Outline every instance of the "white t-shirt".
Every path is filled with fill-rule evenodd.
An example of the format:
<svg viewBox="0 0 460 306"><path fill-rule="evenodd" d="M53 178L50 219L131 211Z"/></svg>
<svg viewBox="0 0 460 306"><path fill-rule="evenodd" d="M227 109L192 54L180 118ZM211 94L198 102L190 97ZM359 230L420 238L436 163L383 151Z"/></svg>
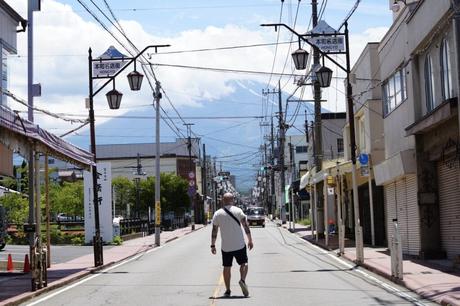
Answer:
<svg viewBox="0 0 460 306"><path fill-rule="evenodd" d="M233 218L229 215L221 208L215 212L213 217L212 224L220 228L221 238L222 241L221 246L222 251L229 252L239 250L245 247L245 242L242 229ZM241 222L245 220L246 216L240 208L231 205L227 205L226 208Z"/></svg>

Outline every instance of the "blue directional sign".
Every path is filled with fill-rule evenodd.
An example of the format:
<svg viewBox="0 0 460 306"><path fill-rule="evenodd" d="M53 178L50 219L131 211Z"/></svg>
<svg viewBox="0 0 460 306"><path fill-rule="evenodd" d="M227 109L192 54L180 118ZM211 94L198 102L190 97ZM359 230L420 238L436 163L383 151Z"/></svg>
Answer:
<svg viewBox="0 0 460 306"><path fill-rule="evenodd" d="M368 154L362 153L361 153L358 158L361 165L367 165L369 161L369 157Z"/></svg>

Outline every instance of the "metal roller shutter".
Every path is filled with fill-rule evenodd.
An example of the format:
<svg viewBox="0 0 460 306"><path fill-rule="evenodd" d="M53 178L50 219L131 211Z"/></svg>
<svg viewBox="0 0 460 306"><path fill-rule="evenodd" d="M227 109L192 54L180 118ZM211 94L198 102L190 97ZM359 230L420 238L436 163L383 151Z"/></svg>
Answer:
<svg viewBox="0 0 460 306"><path fill-rule="evenodd" d="M389 184L384 186L384 193L385 213L386 225L387 235L387 239L389 245L392 241L391 238L394 232L393 227L393 219L396 218L396 187L395 183L391 183Z"/></svg>
<svg viewBox="0 0 460 306"><path fill-rule="evenodd" d="M460 255L460 173L460 169L454 167L450 168L443 163L439 161L438 166L439 196L441 239L441 245L446 252L449 259L452 259L456 256Z"/></svg>
<svg viewBox="0 0 460 306"><path fill-rule="evenodd" d="M420 223L419 210L417 196L417 177L414 175L406 176L406 191L407 219L406 223L408 236L407 235L408 250L408 254L414 255L418 256L419 254L421 242L420 244Z"/></svg>
<svg viewBox="0 0 460 306"><path fill-rule="evenodd" d="M399 226L402 244L402 248L403 254L409 254L410 252L409 245L408 241L410 236L408 224L407 201L406 182L404 178L400 180L396 181L396 201L398 225Z"/></svg>

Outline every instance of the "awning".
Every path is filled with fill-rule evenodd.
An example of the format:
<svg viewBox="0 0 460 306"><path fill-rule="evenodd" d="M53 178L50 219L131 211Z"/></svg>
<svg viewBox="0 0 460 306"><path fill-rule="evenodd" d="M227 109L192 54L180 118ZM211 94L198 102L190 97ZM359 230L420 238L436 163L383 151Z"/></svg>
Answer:
<svg viewBox="0 0 460 306"><path fill-rule="evenodd" d="M306 186L309 185L310 175L310 171L307 171L307 173L301 177L299 187L300 190L305 189Z"/></svg>
<svg viewBox="0 0 460 306"><path fill-rule="evenodd" d="M71 163L79 167L87 169L94 164L92 154L67 142L61 138L55 135L50 133L29 121L22 118L5 107L0 105L0 142L7 146L11 150L18 152L26 157L30 149L34 149L38 152L45 153L64 161Z"/></svg>

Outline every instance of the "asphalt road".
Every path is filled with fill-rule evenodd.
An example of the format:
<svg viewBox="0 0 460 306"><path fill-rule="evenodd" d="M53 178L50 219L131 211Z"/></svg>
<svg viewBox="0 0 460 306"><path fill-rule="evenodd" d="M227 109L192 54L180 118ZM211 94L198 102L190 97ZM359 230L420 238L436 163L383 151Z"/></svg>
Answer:
<svg viewBox="0 0 460 306"><path fill-rule="evenodd" d="M248 298L244 298L238 285L238 269L234 263L232 282L232 298L223 298L224 287L221 275L221 256L210 254L210 227L178 239L118 265L37 298L23 305L209 305L392 305L432 305L406 290L363 270L341 261L333 255L303 241L285 230L268 223L266 228L252 228L255 247L249 254L249 271L247 282L251 294Z"/></svg>
<svg viewBox="0 0 460 306"><path fill-rule="evenodd" d="M51 263L53 264L66 262L75 258L89 254L93 253L93 246L82 246L62 245L57 246L53 245L51 247ZM0 261L6 261L9 253L10 255L11 253L13 261L23 261L25 254L29 254L29 246L21 245L6 245L4 249L0 253ZM104 246L104 248L109 248L113 246Z"/></svg>

